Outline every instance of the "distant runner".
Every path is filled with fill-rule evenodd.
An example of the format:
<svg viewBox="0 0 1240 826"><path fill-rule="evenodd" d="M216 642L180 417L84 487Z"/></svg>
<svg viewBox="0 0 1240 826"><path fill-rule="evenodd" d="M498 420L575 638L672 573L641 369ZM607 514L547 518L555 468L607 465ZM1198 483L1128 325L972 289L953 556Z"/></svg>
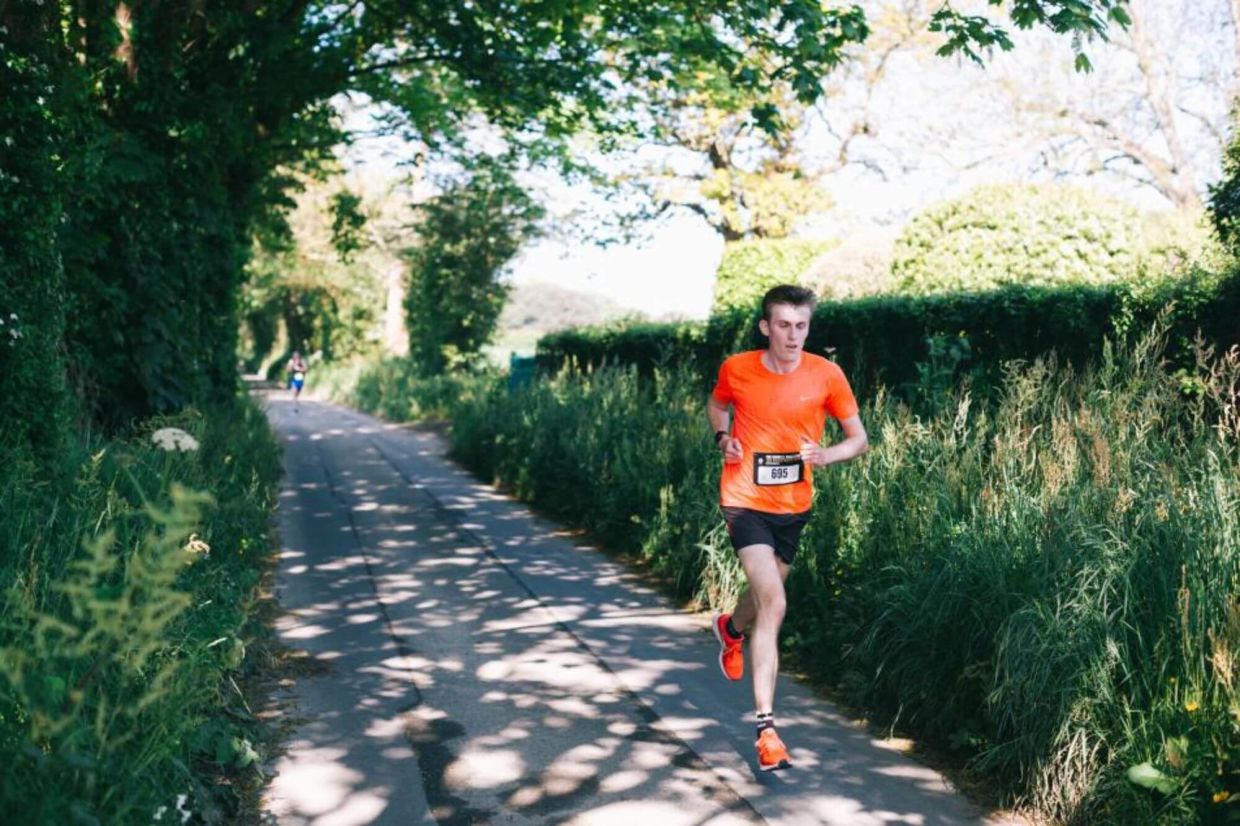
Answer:
<svg viewBox="0 0 1240 826"><path fill-rule="evenodd" d="M784 583L810 512L813 493L811 469L851 460L868 451L868 440L851 387L839 366L822 357L802 351L816 301L812 292L800 287L780 284L763 297L760 331L770 338L767 349L736 354L724 360L706 410L724 461L721 476L721 507L731 540L749 583L732 613L715 614L711 625L720 645L719 664L727 680L740 681L744 670L743 642L749 639L756 715L756 745L759 767L763 772L791 766L787 749L776 732L773 709L778 663L778 635L786 610ZM839 420L846 438L830 447L821 446L826 414Z"/></svg>
<svg viewBox="0 0 1240 826"><path fill-rule="evenodd" d="M293 398L295 405L295 411L299 409L299 396L305 381L305 375L308 370L308 366L298 350L294 350L286 368L289 375L289 386L293 391Z"/></svg>

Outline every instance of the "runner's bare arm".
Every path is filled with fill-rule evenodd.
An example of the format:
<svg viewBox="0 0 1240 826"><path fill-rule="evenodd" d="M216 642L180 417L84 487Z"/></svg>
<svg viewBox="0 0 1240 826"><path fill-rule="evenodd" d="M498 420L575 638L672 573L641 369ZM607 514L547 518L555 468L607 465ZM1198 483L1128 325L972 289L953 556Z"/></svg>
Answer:
<svg viewBox="0 0 1240 826"><path fill-rule="evenodd" d="M849 461L869 451L868 436L858 414L839 421L846 437L838 443L825 447L807 440L803 444L801 450L802 459L811 466L824 466Z"/></svg>
<svg viewBox="0 0 1240 826"><path fill-rule="evenodd" d="M713 433L729 430L730 406L720 404L713 397L709 397L707 405L707 415ZM729 436L719 440L718 444L723 453L726 462L738 462L742 460L743 452L739 439Z"/></svg>

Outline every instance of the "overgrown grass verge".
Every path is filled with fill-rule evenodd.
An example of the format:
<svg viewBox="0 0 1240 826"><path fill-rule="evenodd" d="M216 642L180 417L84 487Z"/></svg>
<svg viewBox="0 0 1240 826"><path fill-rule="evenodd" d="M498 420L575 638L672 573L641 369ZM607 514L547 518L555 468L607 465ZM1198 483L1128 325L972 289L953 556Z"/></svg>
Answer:
<svg viewBox="0 0 1240 826"><path fill-rule="evenodd" d="M308 390L313 394L342 403L396 422L446 419L452 417L464 388L483 388L499 380L498 373L488 372L451 374L429 377L422 376L409 359L385 358L378 361L359 360L322 365L315 370Z"/></svg>
<svg viewBox="0 0 1240 826"><path fill-rule="evenodd" d="M819 472L816 510L790 581L784 644L811 670L858 706L883 712L903 729L955 753L1009 801L1047 819L1074 824L1166 824L1232 822L1240 785L1240 352L1219 357L1200 351L1195 372L1171 371L1161 362L1162 342L1151 338L1079 372L1045 361L1009 366L993 403L982 410L966 389L934 394L920 413L881 391L862 407L876 449L860 462ZM586 527L609 547L639 550L685 596L728 605L741 583L717 510L718 457L707 434L699 378L686 372L658 371L648 380L632 369L607 369L541 381L514 392L501 379L469 378L383 386L354 396L397 412L435 409L451 418L454 452L472 469L570 524Z"/></svg>
<svg viewBox="0 0 1240 826"><path fill-rule="evenodd" d="M83 440L56 473L21 458L1 466L0 567L6 587L0 612L0 756L6 768L0 790L0 821L37 824L180 824L189 812L206 823L234 822L246 789L259 785L259 728L240 686L251 664L246 644L265 632L253 616L262 569L270 550L269 525L279 471L279 450L260 410L243 401L204 413L192 410L144 422L131 438L107 442ZM161 450L151 436L168 426L182 429L198 442L197 450Z"/></svg>

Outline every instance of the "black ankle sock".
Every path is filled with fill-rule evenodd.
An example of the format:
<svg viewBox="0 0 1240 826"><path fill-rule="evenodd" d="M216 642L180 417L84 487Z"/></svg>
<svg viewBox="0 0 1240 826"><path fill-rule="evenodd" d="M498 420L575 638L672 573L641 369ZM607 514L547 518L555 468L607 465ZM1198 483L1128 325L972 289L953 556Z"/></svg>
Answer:
<svg viewBox="0 0 1240 826"><path fill-rule="evenodd" d="M726 623L726 630L728 634L734 638L744 638L744 634L738 630L734 625L731 617L729 617Z"/></svg>
<svg viewBox="0 0 1240 826"><path fill-rule="evenodd" d="M756 733L760 735L762 731L769 728L773 729L775 726L773 713L757 713Z"/></svg>

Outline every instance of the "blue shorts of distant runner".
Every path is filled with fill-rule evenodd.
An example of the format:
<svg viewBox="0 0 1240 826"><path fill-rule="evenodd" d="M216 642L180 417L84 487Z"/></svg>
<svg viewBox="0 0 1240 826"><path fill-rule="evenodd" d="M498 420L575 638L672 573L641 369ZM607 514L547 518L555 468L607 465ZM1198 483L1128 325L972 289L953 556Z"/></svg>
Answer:
<svg viewBox="0 0 1240 826"><path fill-rule="evenodd" d="M797 549L801 532L809 520L810 513L775 514L739 507L723 506L722 510L731 542L735 550L758 544L770 546L785 564L791 565Z"/></svg>

